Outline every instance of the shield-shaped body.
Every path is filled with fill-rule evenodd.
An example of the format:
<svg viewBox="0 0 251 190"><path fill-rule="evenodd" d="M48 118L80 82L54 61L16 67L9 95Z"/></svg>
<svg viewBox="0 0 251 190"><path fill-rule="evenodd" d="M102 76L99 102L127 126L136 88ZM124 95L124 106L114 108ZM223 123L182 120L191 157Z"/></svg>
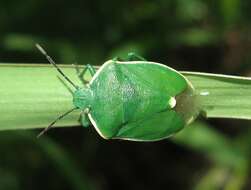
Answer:
<svg viewBox="0 0 251 190"><path fill-rule="evenodd" d="M103 65L95 74L89 84L89 87L93 95L93 100L90 106L90 111L88 115L91 122L100 135L106 139L115 138L139 141L153 141L163 139L178 131L184 127L185 123L184 118L175 110L176 104L176 97L188 88L188 83L183 76L173 69L161 64L152 62L141 61L119 62L121 61L110 60L103 64Z"/></svg>

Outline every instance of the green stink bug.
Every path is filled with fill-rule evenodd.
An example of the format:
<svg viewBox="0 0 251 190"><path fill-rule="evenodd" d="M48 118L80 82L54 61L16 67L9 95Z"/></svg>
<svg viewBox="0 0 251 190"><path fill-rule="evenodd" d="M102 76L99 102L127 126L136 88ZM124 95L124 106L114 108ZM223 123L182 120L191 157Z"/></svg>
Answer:
<svg viewBox="0 0 251 190"><path fill-rule="evenodd" d="M74 108L58 118L42 131L39 136L48 130L57 121L74 110L79 109L82 111L81 116L81 124L86 127L91 123L95 128L99 135L106 139L123 139L137 141L154 141L166 138L183 128L188 123L194 119L194 115L184 113L188 106L193 106L193 101L187 100L193 96L193 90L192 86L183 75L171 68L161 64L153 62L149 62L139 56L132 54L129 55L128 60L122 61L116 58L106 62L101 66L97 72L89 64L80 75L83 76L88 69L92 76L91 81L83 87L78 87L59 69L55 63L39 45L37 45L38 49L45 55L51 64L53 64L60 73L75 89L73 96L73 102Z"/></svg>

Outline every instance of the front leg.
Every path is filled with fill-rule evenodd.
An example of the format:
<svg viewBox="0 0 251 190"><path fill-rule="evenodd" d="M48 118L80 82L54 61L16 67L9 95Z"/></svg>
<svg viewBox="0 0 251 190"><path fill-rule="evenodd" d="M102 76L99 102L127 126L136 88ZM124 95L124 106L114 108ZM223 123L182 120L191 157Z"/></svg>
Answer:
<svg viewBox="0 0 251 190"><path fill-rule="evenodd" d="M80 118L80 123L81 123L84 128L85 126L85 128L90 126L90 123L87 113L83 113L85 112L81 113Z"/></svg>
<svg viewBox="0 0 251 190"><path fill-rule="evenodd" d="M88 64L87 64L81 72L80 72L78 67L76 67L76 69L78 77L83 84L85 84L88 82L84 80L84 76L88 70L93 78L94 74L95 76L96 70L92 65Z"/></svg>
<svg viewBox="0 0 251 190"><path fill-rule="evenodd" d="M95 76L96 70L92 65L88 64L87 64L83 71L81 72L80 76L83 76L88 70L93 78L94 74Z"/></svg>

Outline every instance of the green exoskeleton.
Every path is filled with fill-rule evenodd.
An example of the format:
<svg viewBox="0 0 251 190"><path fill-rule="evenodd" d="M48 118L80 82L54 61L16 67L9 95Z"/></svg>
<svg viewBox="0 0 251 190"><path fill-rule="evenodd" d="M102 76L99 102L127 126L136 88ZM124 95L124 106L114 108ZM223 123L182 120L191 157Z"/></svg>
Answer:
<svg viewBox="0 0 251 190"><path fill-rule="evenodd" d="M39 45L37 45L38 49L46 56L50 63L54 65L60 73L75 89L73 96L73 102L74 108L62 115L54 121L45 129L41 132L39 136L52 127L55 122L76 109L81 109L81 125L86 126L93 125L100 136L106 139L123 139L137 141L154 141L166 138L180 130L194 119L196 115L192 112L194 105L193 87L185 77L175 70L162 64L147 61L141 57L134 54L129 54L128 59L122 61L116 58L105 62L97 71L89 65L80 73L81 79L87 70L91 73L92 79L82 87L76 86L58 67L55 63Z"/></svg>

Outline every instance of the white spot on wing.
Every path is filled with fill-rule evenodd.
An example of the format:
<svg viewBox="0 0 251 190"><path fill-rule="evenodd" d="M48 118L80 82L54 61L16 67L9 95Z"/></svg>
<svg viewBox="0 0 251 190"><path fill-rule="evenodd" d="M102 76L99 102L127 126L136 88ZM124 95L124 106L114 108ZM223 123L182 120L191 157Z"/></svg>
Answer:
<svg viewBox="0 0 251 190"><path fill-rule="evenodd" d="M171 108L174 108L176 104L176 99L173 97L172 96L169 100L169 102L168 102Z"/></svg>

